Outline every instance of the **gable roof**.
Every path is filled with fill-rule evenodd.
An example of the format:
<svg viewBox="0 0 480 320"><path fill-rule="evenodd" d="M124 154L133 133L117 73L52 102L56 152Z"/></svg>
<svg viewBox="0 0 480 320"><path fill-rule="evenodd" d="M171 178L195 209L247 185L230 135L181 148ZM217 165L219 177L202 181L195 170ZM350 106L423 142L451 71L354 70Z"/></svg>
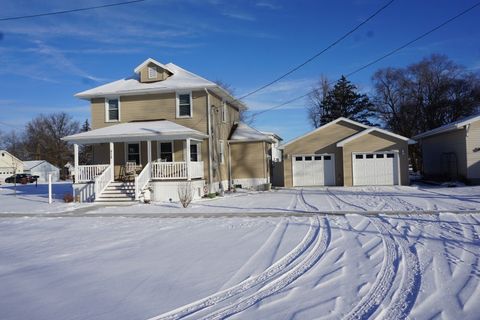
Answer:
<svg viewBox="0 0 480 320"><path fill-rule="evenodd" d="M454 122L444 125L428 131L424 132L413 137L415 139L419 139L439 134L459 129L463 128L465 126L477 121L480 121L480 114L476 114L469 117L464 118Z"/></svg>
<svg viewBox="0 0 480 320"><path fill-rule="evenodd" d="M12 154L5 150L0 150L0 155L4 154L8 154L11 158L17 162L21 163L23 162Z"/></svg>
<svg viewBox="0 0 480 320"><path fill-rule="evenodd" d="M152 58L149 58L143 62L138 66L134 69L134 71L136 74L140 73L140 72L144 67L150 63L152 63L168 71L173 74L174 72L171 70L165 65L157 61Z"/></svg>
<svg viewBox="0 0 480 320"><path fill-rule="evenodd" d="M262 131L260 132L264 134L272 137L280 142L281 141L283 141L283 138L282 138L277 134L273 132Z"/></svg>
<svg viewBox="0 0 480 320"><path fill-rule="evenodd" d="M24 165L24 170L30 170L46 161L44 160L34 160L30 161L23 161Z"/></svg>
<svg viewBox="0 0 480 320"><path fill-rule="evenodd" d="M164 138L171 140L175 138L177 139L192 138L203 139L209 136L198 131L178 124L167 120L158 120L156 121L145 121L122 123L101 128L68 136L62 138L62 140L69 141L75 143L89 143L138 141L139 140L152 140Z"/></svg>
<svg viewBox="0 0 480 320"><path fill-rule="evenodd" d="M261 132L254 128L249 126L243 122L239 122L235 128L229 140L231 142L238 142L257 141L261 141L272 142L272 138L267 134Z"/></svg>
<svg viewBox="0 0 480 320"><path fill-rule="evenodd" d="M417 142L408 138L391 132L380 128L374 127L373 127L368 128L370 129L364 130L345 139L341 141L336 144L337 147L342 147L346 144L360 137L373 132L378 132L398 139L403 140L408 142L408 144L414 144Z"/></svg>
<svg viewBox="0 0 480 320"><path fill-rule="evenodd" d="M172 63L164 65L150 58L134 69L141 68L143 64L149 63L149 59L159 64L167 70L173 75L162 81L142 83L137 73L129 77L118 80L87 90L75 94L75 97L88 100L95 98L112 97L119 96L161 93L173 92L186 90L187 91L208 89L213 91L214 93L230 102L231 104L240 109L247 109L246 105L242 102L236 99L223 88L215 83L182 68Z"/></svg>
<svg viewBox="0 0 480 320"><path fill-rule="evenodd" d="M286 143L279 147L282 149L288 145L293 143L301 139L317 132L328 127L343 121L363 128L366 129L370 128L370 126L366 125L350 119L344 117L340 117L324 125L319 127L316 129L294 139Z"/></svg>

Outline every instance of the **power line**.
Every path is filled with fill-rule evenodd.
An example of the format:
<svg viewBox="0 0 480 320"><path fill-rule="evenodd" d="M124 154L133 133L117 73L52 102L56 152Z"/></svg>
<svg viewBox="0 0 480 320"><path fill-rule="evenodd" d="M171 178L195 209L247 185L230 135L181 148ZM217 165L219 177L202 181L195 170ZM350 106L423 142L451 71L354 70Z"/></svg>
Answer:
<svg viewBox="0 0 480 320"><path fill-rule="evenodd" d="M270 86L286 77L301 68L315 59L342 41L357 30L362 26L372 19L385 9L392 4L396 0L391 0L377 10L371 15L356 26L322 50L303 62L277 78L266 84L240 97L234 100L237 101L243 99L256 93Z"/></svg>
<svg viewBox="0 0 480 320"><path fill-rule="evenodd" d="M362 66L347 74L346 73L346 77L349 77L369 67L390 56L410 45L418 41L434 32L467 13L479 6L480 6L480 2L477 3L445 21L435 27L415 38L396 48L374 60ZM298 100L306 97L315 91L314 89L302 95L287 101L275 106L254 113L249 117L253 118L259 115L284 106ZM328 85L335 83L335 81L331 81Z"/></svg>
<svg viewBox="0 0 480 320"><path fill-rule="evenodd" d="M3 21L7 21L24 19L55 15L84 11L110 7L126 5L136 3L143 2L147 0L134 0L130 1L120 2L108 4L81 8L51 12L37 14L18 16L12 17L0 18L0 22Z"/></svg>

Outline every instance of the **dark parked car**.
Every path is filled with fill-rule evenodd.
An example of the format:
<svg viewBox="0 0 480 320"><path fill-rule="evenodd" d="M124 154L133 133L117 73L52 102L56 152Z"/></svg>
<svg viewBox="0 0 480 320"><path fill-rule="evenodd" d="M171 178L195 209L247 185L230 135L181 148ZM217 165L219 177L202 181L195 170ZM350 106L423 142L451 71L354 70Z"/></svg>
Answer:
<svg viewBox="0 0 480 320"><path fill-rule="evenodd" d="M14 183L16 179L17 184L18 183L23 183L21 182L29 183L27 182L31 183L35 182L38 178L39 177L35 175L33 176L30 174L20 173L11 176L5 179L5 182L8 183Z"/></svg>

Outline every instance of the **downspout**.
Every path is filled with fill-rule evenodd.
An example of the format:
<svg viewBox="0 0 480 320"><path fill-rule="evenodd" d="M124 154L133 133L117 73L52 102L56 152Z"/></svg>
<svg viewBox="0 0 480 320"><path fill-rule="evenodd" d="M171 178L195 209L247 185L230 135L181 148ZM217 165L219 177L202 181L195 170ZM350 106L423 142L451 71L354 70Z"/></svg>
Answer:
<svg viewBox="0 0 480 320"><path fill-rule="evenodd" d="M207 95L207 117L208 139L208 158L209 156L208 163L208 167L209 193L213 193L213 183L212 179L213 179L212 158L212 142L211 121L211 109L210 96L209 92L206 87L204 89Z"/></svg>
<svg viewBox="0 0 480 320"><path fill-rule="evenodd" d="M231 148L230 141L227 140L228 152L228 184L229 190L232 190L233 187L232 182L232 174L231 169L232 165L231 164Z"/></svg>

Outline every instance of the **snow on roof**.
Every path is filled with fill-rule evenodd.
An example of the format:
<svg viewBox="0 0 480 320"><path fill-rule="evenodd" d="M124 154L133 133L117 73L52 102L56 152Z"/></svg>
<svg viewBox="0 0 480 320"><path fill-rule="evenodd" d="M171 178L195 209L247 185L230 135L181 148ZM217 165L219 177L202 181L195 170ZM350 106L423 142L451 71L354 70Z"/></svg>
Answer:
<svg viewBox="0 0 480 320"><path fill-rule="evenodd" d="M168 92L173 92L183 90L197 90L210 89L220 96L227 99L238 108L243 109L247 108L241 101L237 100L224 89L215 83L186 70L170 62L165 66L151 59L172 73L173 75L164 80L160 81L145 83L140 82L138 73L130 77L111 82L82 92L75 94L76 98L89 99L97 97L109 97L123 95L132 95ZM148 63L148 59L143 63ZM142 64L135 69L136 71Z"/></svg>
<svg viewBox="0 0 480 320"><path fill-rule="evenodd" d="M178 139L191 138L202 139L208 136L196 130L195 130L167 120L158 120L156 121L147 121L123 123L109 126L64 137L63 140L76 143L90 143L139 141L152 140L165 138L166 139Z"/></svg>
<svg viewBox="0 0 480 320"><path fill-rule="evenodd" d="M146 60L134 69L134 71L136 74L140 73L141 69L145 67L147 64L152 63L170 72L170 73L174 73L173 71L169 69L170 68L166 66L152 58L149 58Z"/></svg>
<svg viewBox="0 0 480 320"><path fill-rule="evenodd" d="M229 140L232 142L249 141L263 141L272 142L272 138L267 134L265 134L261 132L254 128L253 128L242 122L241 122L239 123L238 123L234 131Z"/></svg>
<svg viewBox="0 0 480 320"><path fill-rule="evenodd" d="M454 122L436 128L417 135L412 138L419 140L417 139L419 139L438 134L454 130L463 128L463 127L472 123L480 120L480 114L476 114L469 117L464 118Z"/></svg>
<svg viewBox="0 0 480 320"><path fill-rule="evenodd" d="M398 139L403 140L408 142L408 144L414 144L417 142L408 138L391 132L380 128L375 127L371 127L370 129L364 130L345 139L337 143L337 147L342 147L346 144L364 135L368 134L372 132L378 132Z"/></svg>
<svg viewBox="0 0 480 320"><path fill-rule="evenodd" d="M266 135L272 136L273 138L278 140L279 141L283 141L283 139L277 134L273 132L262 131L260 132Z"/></svg>
<svg viewBox="0 0 480 320"><path fill-rule="evenodd" d="M46 161L44 160L35 160L31 161L23 161L24 165L24 170L30 170L35 167L39 165L44 162Z"/></svg>

